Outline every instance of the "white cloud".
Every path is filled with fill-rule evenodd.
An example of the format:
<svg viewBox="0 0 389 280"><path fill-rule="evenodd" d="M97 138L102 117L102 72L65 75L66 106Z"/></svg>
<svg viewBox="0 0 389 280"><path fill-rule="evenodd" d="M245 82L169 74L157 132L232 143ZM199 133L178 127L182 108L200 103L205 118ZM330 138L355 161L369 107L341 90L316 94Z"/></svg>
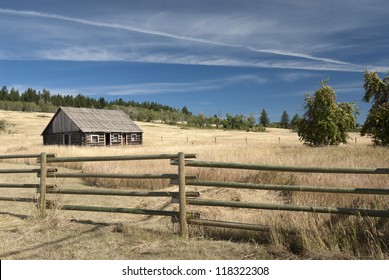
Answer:
<svg viewBox="0 0 389 280"><path fill-rule="evenodd" d="M292 82L308 78L315 77L321 77L321 74L313 72L286 72L288 73L284 73L279 76L283 81Z"/></svg>
<svg viewBox="0 0 389 280"><path fill-rule="evenodd" d="M233 84L253 83L258 84L262 84L267 83L267 79L259 76L251 75L239 75L235 76L228 76L224 78L209 80L203 80L191 82L159 82L137 83L113 85L99 86L68 88L46 88L53 94L61 93L62 94L76 95L80 93L91 96L96 95L121 96L130 96L149 95L160 94L183 93L194 93L208 91L209 92L227 87ZM18 84L17 90L23 91L28 88ZM38 85L34 85L33 88L45 88Z"/></svg>
<svg viewBox="0 0 389 280"><path fill-rule="evenodd" d="M192 3L192 7L179 10L175 8L164 10L158 3L146 9L117 10L115 15L101 13L98 15L93 13L80 17L35 11L0 8L0 14L7 15L10 21L15 16L25 18L14 23L22 30L24 24L26 29L33 21L43 21L35 26L35 35L28 38L29 48L13 53L12 59L18 56L22 59L74 60L79 61L123 61L243 67L297 69L354 72L363 70L367 67L350 59L354 45L345 42L340 34L352 33L371 22L376 23L382 16L382 12L378 12L377 19L372 19L372 9L363 9L370 4L364 2L356 5L348 1L340 3L325 3L305 1L282 3L276 2L272 4L262 3L259 10L256 2L244 3L228 10L221 4L219 12L210 12L200 3ZM334 50L343 50L347 58L332 55ZM387 68L382 65L368 67L381 70ZM365 10L365 18L357 19ZM27 38L19 39L23 44Z"/></svg>
<svg viewBox="0 0 389 280"><path fill-rule="evenodd" d="M349 63L337 60L315 56L307 54L284 50L274 49L261 49L248 45L231 43L204 38L177 34L152 29L148 29L138 26L124 24L103 22L72 17L62 16L62 15L32 11L5 9L0 8L0 13L8 15L43 18L58 20L96 27L106 28L129 31L149 35L156 36L183 41L214 46L238 49L241 49L246 51L281 56L285 56L295 58L299 58L336 64L349 64ZM87 48L78 52L74 52L71 50L60 50L62 55L58 54L59 52L55 50L51 52L47 52L44 58L48 59L58 57L65 60L68 56L70 60L90 60L92 55L88 53ZM102 55L102 61L110 57L109 55ZM230 35L238 34L240 32L232 32ZM79 53L79 58L74 56ZM247 28L239 27L247 31ZM56 53L55 55L51 55L51 53Z"/></svg>

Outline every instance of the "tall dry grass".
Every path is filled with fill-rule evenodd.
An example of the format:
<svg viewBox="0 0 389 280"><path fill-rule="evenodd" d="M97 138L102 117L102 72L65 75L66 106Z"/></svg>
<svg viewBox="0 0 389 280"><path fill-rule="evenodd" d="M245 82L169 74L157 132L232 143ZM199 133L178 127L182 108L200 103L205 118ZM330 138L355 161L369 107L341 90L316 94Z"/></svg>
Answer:
<svg viewBox="0 0 389 280"><path fill-rule="evenodd" d="M359 140L350 144L333 147L309 148L300 143L296 134L286 130L275 130L265 133L253 133L212 130L185 129L157 124L143 124L145 142L143 146L115 148L42 146L39 135L50 117L37 114L25 115L21 118L16 114L0 112L0 116L8 116L7 122L14 122L14 134L0 134L0 154L29 153L39 153L43 151L61 156L126 155L172 153L184 152L198 154L199 160L274 165L365 168L389 167L389 149L370 146L370 140L353 134ZM202 218L260 224L269 226L272 230L265 240L285 251L291 252L307 258L389 258L389 229L388 219L341 216L323 214L301 213L208 207L191 207L187 210L201 213ZM389 175L355 175L313 174L212 169L187 167L188 174L196 174L200 179L242 182L322 186L387 188L389 184ZM287 203L302 205L363 208L368 209L389 209L389 201L387 197L307 193L301 192L277 192L211 188L199 186L194 186L187 189L201 192L201 198L249 202L282 204ZM168 160L152 161L103 162L57 164L62 168L74 169L87 173L177 173L177 167L170 165ZM88 179L85 183L94 187L130 189L173 189L168 181L152 180ZM152 206L167 207L156 200L149 202L142 200L138 204L146 207ZM22 133L26 116L32 121L27 134ZM12 163L37 164L32 160L13 160ZM210 234L222 236L224 230L212 229ZM66 186L66 180L57 180L61 187ZM238 238L244 238L245 234L238 232ZM260 240L264 240L259 234L253 234ZM174 204L171 209L178 208Z"/></svg>

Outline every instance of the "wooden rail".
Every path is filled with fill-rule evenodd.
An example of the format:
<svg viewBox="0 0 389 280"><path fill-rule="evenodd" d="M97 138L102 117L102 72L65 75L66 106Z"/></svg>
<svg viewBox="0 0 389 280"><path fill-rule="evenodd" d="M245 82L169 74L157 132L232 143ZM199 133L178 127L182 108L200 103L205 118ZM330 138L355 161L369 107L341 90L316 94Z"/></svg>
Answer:
<svg viewBox="0 0 389 280"><path fill-rule="evenodd" d="M275 204L255 203L242 202L199 199L190 198L186 200L188 205L215 207L225 207L282 211L306 212L315 213L350 215L354 215L364 217L372 217L389 218L389 209L378 210L368 209L361 209L341 207L327 207L283 204L279 205ZM363 195L389 195L389 188L352 188L317 186L283 185L267 184L261 184L234 182L223 182L198 179L186 181L186 186L196 186L226 188L277 191L292 191L322 193L354 194ZM225 162L220 162L185 160L185 167L209 168L232 169L266 171L289 172L320 173L343 174L389 174L389 168L341 168L307 167L280 166L249 164ZM188 224L250 230L263 231L268 231L269 227L238 222L208 220L202 219L188 219ZM177 160L172 160L170 164L175 165L179 164Z"/></svg>
<svg viewBox="0 0 389 280"><path fill-rule="evenodd" d="M21 154L19 155L0 155L0 160L5 159L18 159L35 158L40 158L41 156L41 154ZM56 157L56 154L46 154L46 157L51 158Z"/></svg>
<svg viewBox="0 0 389 280"><path fill-rule="evenodd" d="M229 188L240 189L261 190L282 191L290 191L309 192L330 193L353 194L360 194L383 195L389 195L389 189L371 188L363 188L329 187L311 186L289 185L262 184L245 183L235 182L221 182L217 181L197 180L190 180L186 182L186 185L196 186L215 187Z"/></svg>
<svg viewBox="0 0 389 280"><path fill-rule="evenodd" d="M203 161L195 161L191 160L185 162L185 166L196 167L219 168L252 170L265 171L293 172L316 173L326 173L349 174L389 174L389 168L337 168L315 167L306 167L284 166L260 165L250 164L234 163ZM177 161L172 161L172 164L177 165Z"/></svg>
<svg viewBox="0 0 389 280"><path fill-rule="evenodd" d="M170 159L170 160L179 158L177 154L159 154L157 155L141 155L119 156L107 156L85 157L61 157L49 158L48 157L47 162L52 163L57 162L83 162L106 161L120 161L143 160L149 160ZM185 158L195 158L198 156L195 154L185 154Z"/></svg>
<svg viewBox="0 0 389 280"><path fill-rule="evenodd" d="M198 213L186 213L186 198L200 197L198 192L185 192L185 181L198 179L196 176L185 175L184 171L185 159L192 159L198 156L195 154L186 154L182 153L174 154L140 155L118 156L69 157L58 157L54 154L41 153L33 155L8 155L0 156L0 159L31 158L36 158L41 168L25 169L4 169L0 170L0 174L21 173L36 173L40 181L40 184L0 184L0 188L35 188L39 193L39 199L24 198L0 197L0 201L27 202L37 203L40 210L41 215L45 217L46 209L54 207L61 210L78 211L87 211L152 215L167 216L174 217L174 220L179 220L181 225L180 228L182 236L186 237L188 233L186 217L199 217ZM165 160L163 159L172 160L177 159L180 163L177 174L112 174L90 173L59 173L56 168L48 167L48 164L56 163L73 162L120 161L159 160ZM46 199L46 194L55 195L90 195L144 197L171 197L173 202L175 198L179 198L179 211L167 211L147 209L124 208L81 205L55 205L55 202ZM91 189L80 189L58 188L55 186L47 184L47 179L51 178L101 178L124 179L149 179L174 180L179 181L179 190L175 192L147 191L146 192L136 191L130 191Z"/></svg>
<svg viewBox="0 0 389 280"><path fill-rule="evenodd" d="M54 154L41 153L37 155L0 155L0 159L36 158L40 168L22 169L0 169L0 174L19 173L36 173L40 181L39 184L22 184L0 183L0 188L17 188L36 189L39 193L38 199L17 197L0 197L0 201L28 202L37 203L43 217L47 208L57 207L57 209L73 211L89 211L149 215L170 216L180 223L180 232L183 238L188 237L188 225L198 225L261 231L269 231L269 227L265 226L239 222L223 221L201 219L200 214L187 211L191 205L213 207L231 207L236 208L319 213L389 218L389 209L360 209L343 207L309 206L303 205L252 203L245 202L199 199L200 192L187 191L187 187L195 186L257 190L280 191L291 191L321 193L335 193L343 195L349 194L385 196L389 195L389 188L372 188L366 187L362 188L317 186L283 185L212 181L192 175L187 175L187 169L191 167L286 172L345 174L358 174L385 175L389 174L389 168L336 168L280 166L237 163L190 160L196 158L197 154L187 154L181 153L173 154L117 156L73 157L58 157ZM48 164L68 162L115 161L152 160L166 160L170 160L170 164L178 166L177 173L163 174L108 174L86 173L59 173L56 168L48 167ZM179 202L179 211L170 211L147 209L124 208L81 205L56 205L53 201L47 200L46 195L89 195L143 197L171 197L172 201ZM155 191L130 191L114 190L58 188L54 185L46 183L51 178L102 178L125 179L158 179L163 180L168 179L172 185L178 185L178 190L173 192Z"/></svg>

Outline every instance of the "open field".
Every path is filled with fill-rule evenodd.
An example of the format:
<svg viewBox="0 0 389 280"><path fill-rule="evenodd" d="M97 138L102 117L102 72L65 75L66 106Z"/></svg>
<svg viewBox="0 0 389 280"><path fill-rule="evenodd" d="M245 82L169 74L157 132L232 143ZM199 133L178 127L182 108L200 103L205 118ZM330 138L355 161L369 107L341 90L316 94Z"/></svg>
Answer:
<svg viewBox="0 0 389 280"><path fill-rule="evenodd" d="M168 218L137 216L132 215L53 211L43 220L38 219L35 207L24 203L0 202L0 236L4 241L0 248L0 257L15 259L156 259L253 259L292 258L344 258L387 259L389 255L389 225L387 219L362 219L358 217L333 217L322 214L309 214L222 208L201 207L202 218L227 220L268 225L274 229L270 234L265 236L255 233L234 232L223 230L192 228L192 239L184 241L176 237L177 225L173 226ZM0 111L0 119L5 119L10 125L7 133L0 133L0 154L56 153L61 156L124 155L174 153L181 152L198 154L199 160L220 161L280 165L367 168L388 167L389 154L387 149L370 147L370 139L351 133L350 144L336 147L310 148L303 146L295 133L282 129L270 129L263 133L234 131L189 129L153 123L138 123L144 131L144 146L113 148L94 148L43 146L40 134L48 123L52 115L47 113L31 113ZM261 183L353 187L389 187L389 175L349 175L307 174L220 170L188 168L188 173L196 174L201 178L230 181ZM342 196L332 194L288 193L195 187L190 187L187 191L201 191L201 198L241 201L330 206L355 206L366 208L389 205L389 200L370 196L361 199L352 195ZM165 160L139 162L73 163L57 165L63 172L76 170L91 173L166 173L175 172L177 168ZM60 187L87 188L152 189L175 190L166 182L153 180L145 181L110 179L79 180L58 178L49 180ZM63 196L57 199L59 203L65 203L125 207L129 206L173 210L178 207L162 199L108 197L77 197ZM31 175L0 175L0 182L38 182L37 178ZM31 160L9 160L0 163L0 168L13 168L37 164ZM0 196L35 196L34 191L0 189ZM297 237L286 234L283 229L297 228L301 231ZM243 242L222 241L223 237L232 235L237 240L247 240ZM190 211L200 210L192 205Z"/></svg>

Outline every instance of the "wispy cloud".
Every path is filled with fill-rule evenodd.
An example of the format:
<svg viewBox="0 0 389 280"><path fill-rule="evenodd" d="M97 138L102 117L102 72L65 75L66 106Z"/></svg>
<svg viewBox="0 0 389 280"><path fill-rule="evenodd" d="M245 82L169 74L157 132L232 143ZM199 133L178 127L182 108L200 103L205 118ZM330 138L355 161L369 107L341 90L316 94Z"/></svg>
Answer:
<svg viewBox="0 0 389 280"><path fill-rule="evenodd" d="M204 80L193 82L171 83L140 83L134 84L105 87L85 89L85 92L89 93L104 92L109 95L117 96L118 95L142 95L159 94L182 93L193 93L206 91L210 92L224 88L234 84L250 83L263 84L267 82L267 79L258 76L250 75L243 75L241 76L233 76L220 79L210 80Z"/></svg>
<svg viewBox="0 0 389 280"><path fill-rule="evenodd" d="M279 75L280 79L287 82L293 82L304 79L313 77L318 78L322 77L322 74L317 73L313 72L286 72L288 73L283 73Z"/></svg>
<svg viewBox="0 0 389 280"><path fill-rule="evenodd" d="M210 80L202 80L191 82L156 82L140 83L122 84L72 88L46 88L54 94L60 93L63 94L76 95L80 93L90 96L97 95L120 96L132 96L151 95L162 94L183 93L213 92L235 84L245 84L249 83L254 84L263 84L268 82L268 80L260 76L252 75L239 75L235 76L231 76L223 78ZM22 92L31 86L18 85L15 88ZM39 85L34 85L33 87L38 89L43 87Z"/></svg>
<svg viewBox="0 0 389 280"><path fill-rule="evenodd" d="M197 37L183 35L151 29L125 24L104 22L60 15L58 14L46 13L35 11L7 9L0 8L0 13L8 15L49 19L57 20L81 24L90 26L120 30L155 36L189 42L227 48L238 49L243 51L299 59L303 59L303 61L294 62L296 66L292 67L290 62L282 63L255 62L233 61L230 59L221 60L209 59L205 61L198 58L194 62L192 59L192 64L201 64L205 65L209 64L220 65L243 66L261 67L290 68L300 68L298 65L303 65L301 68L306 68L304 60L324 63L329 65L318 65L326 70L326 67L331 70L337 68L341 71L352 71L357 68L358 72L362 67L351 63L335 59L320 57L304 53L277 49L259 48L244 44L237 44ZM43 52L39 53L47 59L94 60L115 60L126 59L125 55L110 54L107 50L99 50L96 54L95 49L77 47L75 48L49 50L45 53ZM191 64L188 59L180 61L176 59L175 63L187 63ZM317 69L316 65L312 65L310 69ZM127 60L133 59L129 54ZM162 62L159 56L159 62ZM336 67L340 65L344 67Z"/></svg>

